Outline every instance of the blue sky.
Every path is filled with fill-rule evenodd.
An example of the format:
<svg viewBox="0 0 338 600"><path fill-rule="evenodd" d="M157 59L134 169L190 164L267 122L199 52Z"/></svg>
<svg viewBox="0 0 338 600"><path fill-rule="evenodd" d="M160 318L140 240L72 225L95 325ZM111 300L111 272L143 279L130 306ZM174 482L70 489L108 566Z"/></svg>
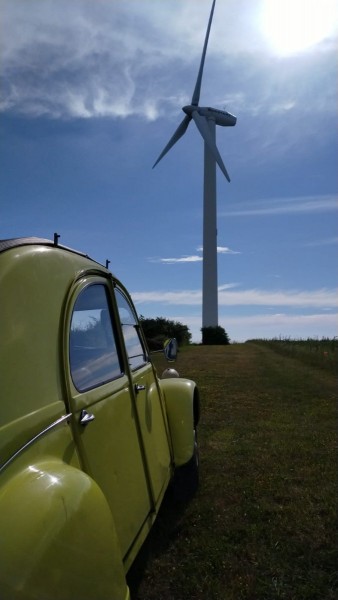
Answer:
<svg viewBox="0 0 338 600"><path fill-rule="evenodd" d="M184 116L180 107L191 102L212 0L0 0L1 20L0 214L1 238L33 235L50 238L58 231L61 243L89 253L97 262L111 261L110 268L130 290L139 313L149 318L161 316L187 323L195 341L200 341L202 261L203 141L194 124L153 171L151 167ZM337 252L338 237L337 200L337 14L334 0L217 0L203 76L200 104L227 110L238 117L235 128L217 128L217 144L231 178L230 185L217 169L219 321L233 341L281 336L300 338L338 335Z"/></svg>

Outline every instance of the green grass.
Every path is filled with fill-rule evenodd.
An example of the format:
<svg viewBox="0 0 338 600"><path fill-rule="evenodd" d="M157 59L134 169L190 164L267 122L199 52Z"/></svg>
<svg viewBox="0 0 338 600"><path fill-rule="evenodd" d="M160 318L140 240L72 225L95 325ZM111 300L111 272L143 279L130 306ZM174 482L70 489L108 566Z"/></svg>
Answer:
<svg viewBox="0 0 338 600"><path fill-rule="evenodd" d="M186 507L174 505L168 495L142 558L147 562L137 564L131 575L132 600L275 600L332 600L338 597L338 558L336 544L337 445L335 404L337 399L336 378L330 371L312 366L300 359L274 352L268 344L247 343L227 346L190 347L180 352L176 367L182 375L197 380L201 393L202 414L199 428L200 464L200 488L194 499ZM156 357L159 373L166 365L161 357Z"/></svg>

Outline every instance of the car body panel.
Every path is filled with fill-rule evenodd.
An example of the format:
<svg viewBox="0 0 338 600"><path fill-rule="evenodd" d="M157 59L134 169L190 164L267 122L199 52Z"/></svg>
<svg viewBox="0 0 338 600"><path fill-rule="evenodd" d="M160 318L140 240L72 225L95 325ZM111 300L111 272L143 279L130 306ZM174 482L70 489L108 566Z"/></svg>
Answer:
<svg viewBox="0 0 338 600"><path fill-rule="evenodd" d="M6 600L68 600L75 598L86 600L128 600L130 594L124 577L153 524L176 465L189 461L193 453L194 404L196 400L196 385L188 380L160 381L151 362L131 299L127 291L111 272L85 255L45 240L29 239L0 242L1 340L0 353L0 378L2 385L0 424L0 595ZM122 308L131 321L124 324Z"/></svg>
<svg viewBox="0 0 338 600"><path fill-rule="evenodd" d="M189 461L193 454L195 441L194 432L199 420L199 397L197 388L195 382L187 379L178 378L160 380L160 385L164 395L166 406L171 438L172 442L175 466L178 467L183 465Z"/></svg>
<svg viewBox="0 0 338 600"><path fill-rule="evenodd" d="M2 468L0 494L1 535L0 552L0 583L1 597L5 600L18 600L22 598L72 600L77 597L89 600L124 599L128 597L117 534L111 512L104 495L96 483L81 469L69 425L65 423L50 429L41 437L32 441L15 459ZM89 558L95 556L95 576L93 580Z"/></svg>
<svg viewBox="0 0 338 600"><path fill-rule="evenodd" d="M134 390L139 386L139 390L136 394L136 408L140 425L146 461L151 483L151 490L154 503L156 504L156 499L161 495L163 486L167 486L171 473L170 467L171 463L170 447L168 442L169 434L166 419L165 409L156 384L154 379L153 367L149 364L132 374Z"/></svg>

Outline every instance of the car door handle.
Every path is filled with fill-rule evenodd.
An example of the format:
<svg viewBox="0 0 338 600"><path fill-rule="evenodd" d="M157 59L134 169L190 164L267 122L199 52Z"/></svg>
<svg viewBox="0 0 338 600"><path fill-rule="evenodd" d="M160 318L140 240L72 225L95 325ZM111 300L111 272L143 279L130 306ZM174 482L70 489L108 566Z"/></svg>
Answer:
<svg viewBox="0 0 338 600"><path fill-rule="evenodd" d="M95 419L95 418L94 414L90 413L83 409L80 414L80 417L79 422L82 426L86 426L87 425Z"/></svg>
<svg viewBox="0 0 338 600"><path fill-rule="evenodd" d="M139 384L135 384L134 388L136 393L136 394L146 389L145 385Z"/></svg>

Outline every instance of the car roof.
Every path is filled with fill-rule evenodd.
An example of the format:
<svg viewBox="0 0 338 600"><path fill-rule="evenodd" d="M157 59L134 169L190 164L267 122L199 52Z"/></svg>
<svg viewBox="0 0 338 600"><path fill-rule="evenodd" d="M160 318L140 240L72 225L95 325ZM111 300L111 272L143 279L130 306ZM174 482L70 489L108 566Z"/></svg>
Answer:
<svg viewBox="0 0 338 600"><path fill-rule="evenodd" d="M55 240L53 241L48 239L35 237L30 237L12 238L0 240L0 253L18 247L28 245L38 245L51 246L56 248L60 248L74 253L92 260L87 254L81 252L65 246L58 244L58 236L55 235Z"/></svg>

